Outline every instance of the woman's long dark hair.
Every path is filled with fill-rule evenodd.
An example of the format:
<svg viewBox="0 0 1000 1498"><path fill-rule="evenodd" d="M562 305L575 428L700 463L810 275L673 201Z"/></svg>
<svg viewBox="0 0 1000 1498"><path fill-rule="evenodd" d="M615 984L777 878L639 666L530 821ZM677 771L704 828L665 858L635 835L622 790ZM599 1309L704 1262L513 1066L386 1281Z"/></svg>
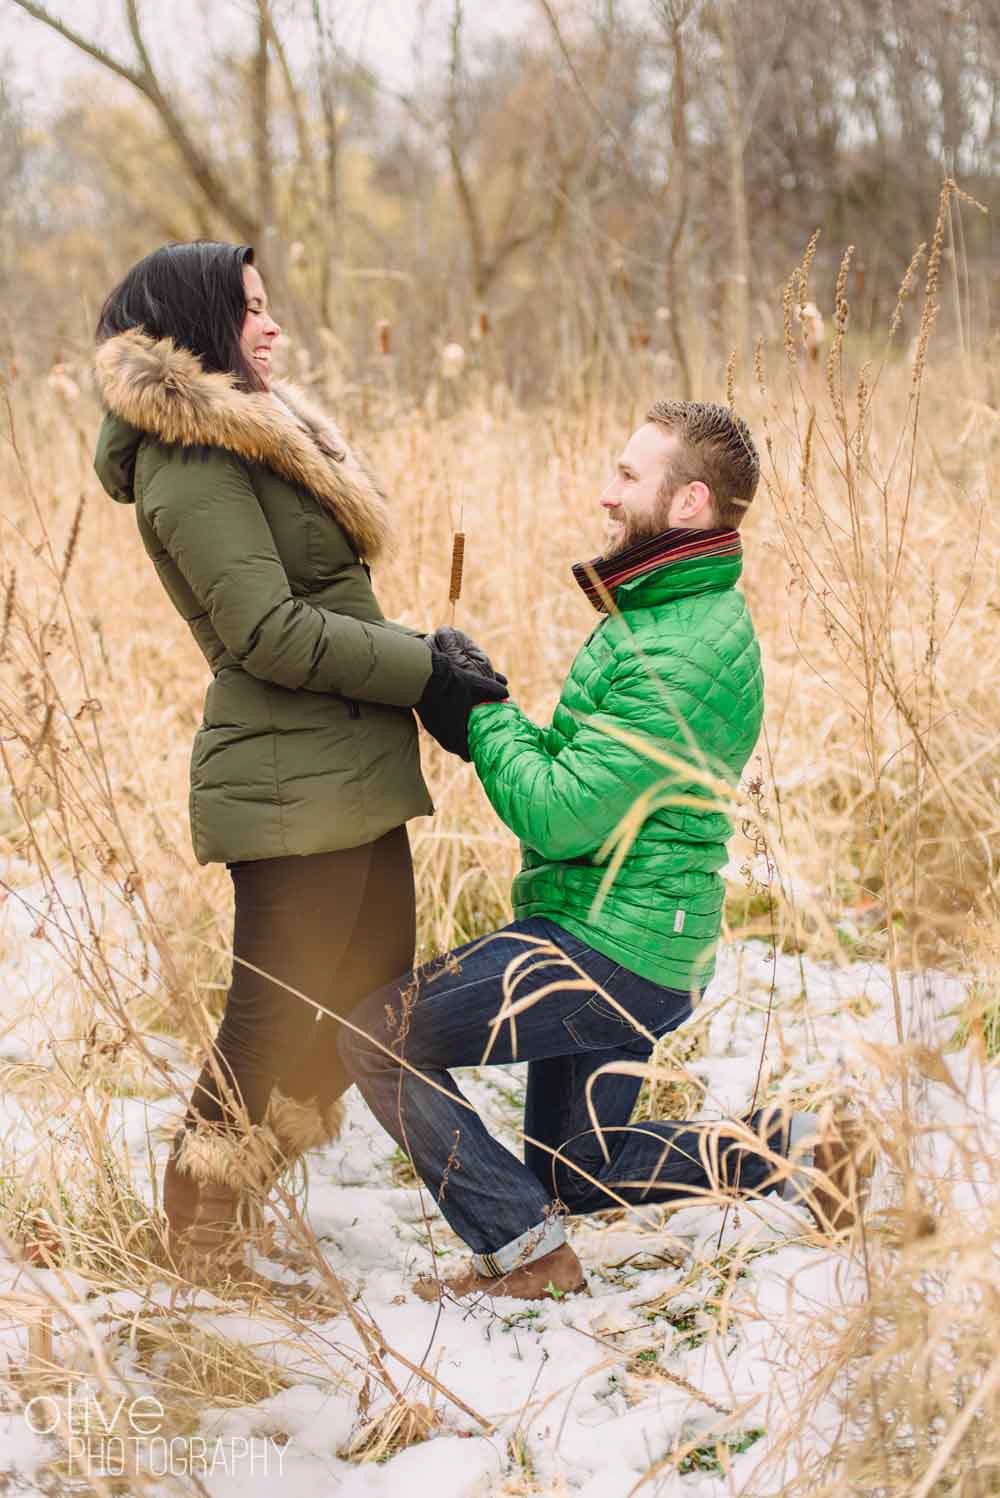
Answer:
<svg viewBox="0 0 1000 1498"><path fill-rule="evenodd" d="M155 339L167 337L199 357L205 370L235 373L244 389L259 390L265 386L240 349L240 334L246 310L242 268L254 261L254 250L249 246L203 240L165 245L137 262L108 296L101 311L96 331L97 342L138 327Z"/></svg>

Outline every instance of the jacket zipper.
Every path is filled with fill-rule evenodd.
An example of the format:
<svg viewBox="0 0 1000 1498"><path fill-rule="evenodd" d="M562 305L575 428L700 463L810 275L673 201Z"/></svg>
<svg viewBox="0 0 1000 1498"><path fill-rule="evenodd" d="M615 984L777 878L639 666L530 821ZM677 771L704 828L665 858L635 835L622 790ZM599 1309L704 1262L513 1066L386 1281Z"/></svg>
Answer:
<svg viewBox="0 0 1000 1498"><path fill-rule="evenodd" d="M346 699L349 707L349 717L353 720L357 720L361 718L361 713L360 706L354 699ZM370 583L371 580L371 569L367 562L362 560L361 565Z"/></svg>

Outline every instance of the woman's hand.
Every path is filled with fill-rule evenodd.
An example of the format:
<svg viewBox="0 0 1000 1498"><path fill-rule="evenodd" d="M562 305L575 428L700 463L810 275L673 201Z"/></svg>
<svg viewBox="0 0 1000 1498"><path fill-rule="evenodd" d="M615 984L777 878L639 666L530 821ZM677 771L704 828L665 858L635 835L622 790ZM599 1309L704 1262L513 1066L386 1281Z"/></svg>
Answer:
<svg viewBox="0 0 1000 1498"><path fill-rule="evenodd" d="M446 625L439 627L425 638L430 648L446 655L454 665L507 685L507 677L496 671L484 650L469 636L459 629Z"/></svg>
<svg viewBox="0 0 1000 1498"><path fill-rule="evenodd" d="M424 728L448 751L467 761L471 760L468 741L468 721L471 710L478 705L506 700L508 696L506 679L472 670L455 663L453 656L431 646L432 674L415 709Z"/></svg>

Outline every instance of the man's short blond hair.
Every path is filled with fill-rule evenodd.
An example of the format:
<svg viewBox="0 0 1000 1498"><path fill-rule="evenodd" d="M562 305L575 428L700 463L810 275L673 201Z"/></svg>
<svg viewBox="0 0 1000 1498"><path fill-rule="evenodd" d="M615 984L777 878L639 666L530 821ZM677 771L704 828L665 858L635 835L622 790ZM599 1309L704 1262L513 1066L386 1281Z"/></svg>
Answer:
<svg viewBox="0 0 1000 1498"><path fill-rule="evenodd" d="M646 414L646 420L677 436L679 440L679 450L667 466L660 492L668 495L688 483L701 480L711 492L715 517L719 526L738 528L754 496L760 476L760 460L747 423L728 408L712 403L666 400L655 403Z"/></svg>

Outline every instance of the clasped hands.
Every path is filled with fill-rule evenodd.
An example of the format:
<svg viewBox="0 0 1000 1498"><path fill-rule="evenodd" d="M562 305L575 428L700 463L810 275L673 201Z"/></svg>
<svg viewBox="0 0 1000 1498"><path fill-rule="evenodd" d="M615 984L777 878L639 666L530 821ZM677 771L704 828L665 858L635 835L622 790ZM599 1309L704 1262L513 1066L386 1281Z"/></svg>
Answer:
<svg viewBox="0 0 1000 1498"><path fill-rule="evenodd" d="M449 626L441 626L425 638L432 655L432 672L415 710L424 728L449 752L469 762L468 721L472 708L485 703L502 701L508 697L507 678L495 670L486 653L464 632Z"/></svg>

